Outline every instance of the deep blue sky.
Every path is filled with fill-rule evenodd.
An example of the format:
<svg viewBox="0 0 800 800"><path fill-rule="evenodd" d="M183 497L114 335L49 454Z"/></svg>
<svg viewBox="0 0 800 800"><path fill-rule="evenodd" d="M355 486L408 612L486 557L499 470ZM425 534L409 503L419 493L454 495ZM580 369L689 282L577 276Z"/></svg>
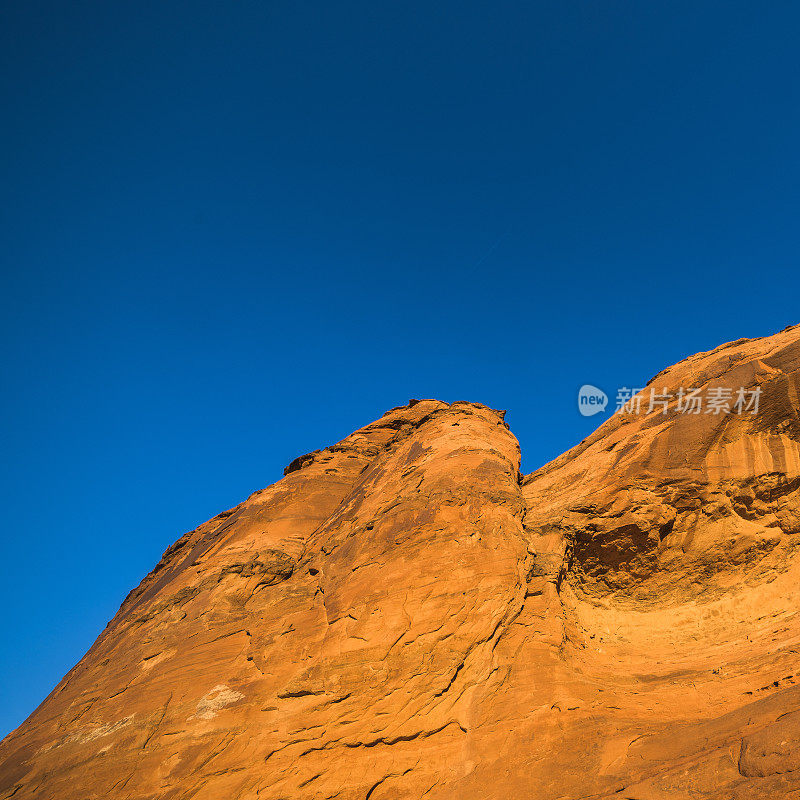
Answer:
<svg viewBox="0 0 800 800"><path fill-rule="evenodd" d="M0 584L0 734L20 723L88 647L126 595L177 536L282 475L282 467L298 454L333 442L411 397L475 400L506 409L529 472L583 438L600 420L579 417L574 400L578 385L639 385L666 365L727 340L771 333L800 320L798 210L800 179L800 8L793 2L427 2L15 2L4 3L0 18L2 316L3 390L0 396L4 525Z"/></svg>

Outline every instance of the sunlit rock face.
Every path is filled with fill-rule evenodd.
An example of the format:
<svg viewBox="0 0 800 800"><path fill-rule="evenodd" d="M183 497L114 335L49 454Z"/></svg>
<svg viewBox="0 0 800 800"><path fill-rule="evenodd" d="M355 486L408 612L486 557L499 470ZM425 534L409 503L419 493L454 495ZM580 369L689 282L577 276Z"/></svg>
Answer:
<svg viewBox="0 0 800 800"><path fill-rule="evenodd" d="M615 415L582 443L528 477L519 474L520 450L501 413L478 404L412 400L333 446L293 460L282 480L180 538L126 601L87 654L25 723L0 744L0 798L262 800L514 799L800 798L800 442L800 326L770 337L735 342L687 359L656 376L626 412ZM678 398L692 391L707 397L722 390L733 404L740 389L758 406L697 415L680 409Z"/></svg>

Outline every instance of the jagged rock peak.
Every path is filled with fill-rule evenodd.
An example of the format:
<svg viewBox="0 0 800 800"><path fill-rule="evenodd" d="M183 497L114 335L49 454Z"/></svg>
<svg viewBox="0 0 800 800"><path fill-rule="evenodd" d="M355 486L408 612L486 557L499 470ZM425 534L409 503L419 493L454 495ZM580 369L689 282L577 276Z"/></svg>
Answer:
<svg viewBox="0 0 800 800"><path fill-rule="evenodd" d="M411 400L331 446L293 459L281 480L180 538L127 599L87 654L22 726L0 743L0 798L262 800L395 800L641 798L800 798L800 611L800 325L773 336L732 342L665 369L584 442L530 475L520 476L520 449L501 412L476 403ZM690 395L717 405L696 410L687 406Z"/></svg>

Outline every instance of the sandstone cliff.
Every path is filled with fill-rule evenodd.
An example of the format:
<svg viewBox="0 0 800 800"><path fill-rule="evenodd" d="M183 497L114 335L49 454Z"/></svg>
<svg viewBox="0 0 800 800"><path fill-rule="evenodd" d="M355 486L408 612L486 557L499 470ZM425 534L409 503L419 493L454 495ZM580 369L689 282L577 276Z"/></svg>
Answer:
<svg viewBox="0 0 800 800"><path fill-rule="evenodd" d="M529 476L519 474L520 450L501 413L475 403L426 400L395 409L335 445L294 460L281 480L180 538L128 598L91 649L24 724L0 743L0 798L59 800L99 798L233 800L538 798L545 799L800 798L800 325L771 337L737 341L687 359L652 379L659 393L712 388L759 390L757 413L686 414L670 407L614 416L581 444Z"/></svg>

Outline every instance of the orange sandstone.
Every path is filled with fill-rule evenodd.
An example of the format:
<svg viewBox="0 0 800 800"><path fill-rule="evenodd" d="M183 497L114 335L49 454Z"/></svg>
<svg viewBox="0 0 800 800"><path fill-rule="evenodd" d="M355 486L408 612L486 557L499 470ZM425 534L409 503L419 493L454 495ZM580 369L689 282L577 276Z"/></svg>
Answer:
<svg viewBox="0 0 800 800"><path fill-rule="evenodd" d="M614 416L581 444L529 476L521 476L519 447L500 413L478 404L424 400L397 408L333 446L294 460L283 479L180 538L129 597L90 650L26 722L0 743L0 799L343 800L621 799L635 800L800 798L800 325L771 337L738 341L692 357L658 374L651 384L658 392L713 387L760 389L759 413L689 415L675 410Z"/></svg>

